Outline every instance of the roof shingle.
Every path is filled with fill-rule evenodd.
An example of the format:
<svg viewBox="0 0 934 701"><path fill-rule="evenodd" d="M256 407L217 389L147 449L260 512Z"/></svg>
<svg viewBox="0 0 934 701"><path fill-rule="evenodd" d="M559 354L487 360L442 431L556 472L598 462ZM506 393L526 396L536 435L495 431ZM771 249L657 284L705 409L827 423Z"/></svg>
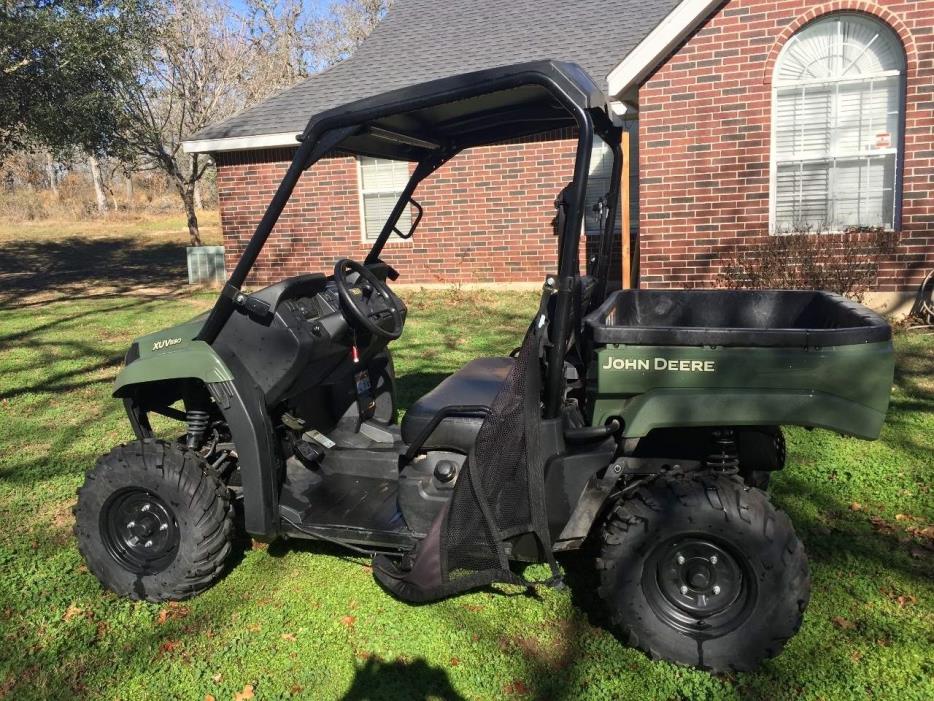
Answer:
<svg viewBox="0 0 934 701"><path fill-rule="evenodd" d="M454 2L434 0L397 0L391 11L349 59L311 77L226 120L203 129L191 138L201 140L300 132L312 115L351 101L430 80L481 69L540 59L553 59L578 63L603 87L606 75L678 4L678 0L643 0L637 4L626 0L458 0Z"/></svg>

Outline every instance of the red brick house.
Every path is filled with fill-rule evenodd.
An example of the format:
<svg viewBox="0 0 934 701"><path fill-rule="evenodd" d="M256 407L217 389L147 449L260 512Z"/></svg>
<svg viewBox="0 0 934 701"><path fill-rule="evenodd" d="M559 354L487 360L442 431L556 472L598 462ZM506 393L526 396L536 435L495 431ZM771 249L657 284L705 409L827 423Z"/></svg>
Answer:
<svg viewBox="0 0 934 701"><path fill-rule="evenodd" d="M897 250L884 263L870 304L890 310L910 298L934 259L934 0L893 2L778 0L649 0L636 4L611 0L434 3L427 0L398 0L384 21L349 60L191 138L186 150L213 153L217 163L221 216L228 256L236 257L259 219L290 159L296 136L311 114L356 98L455 73L545 57L579 63L604 87L618 117L632 135L631 182L632 235L636 237L641 285L649 288L713 285L727 253L792 229L839 230L851 226L879 226L901 233ZM417 194L426 214L414 240L389 243L384 257L402 272L401 283L538 282L556 255L550 224L554 197L570 177L574 144L570 134L548 134L538 138L463 153L424 183ZM299 271L328 269L343 254L363 259L374 230L407 177L405 164L333 155L306 173L255 272L256 284ZM602 177L603 160L597 151L592 168ZM582 236L597 236L588 223Z"/></svg>

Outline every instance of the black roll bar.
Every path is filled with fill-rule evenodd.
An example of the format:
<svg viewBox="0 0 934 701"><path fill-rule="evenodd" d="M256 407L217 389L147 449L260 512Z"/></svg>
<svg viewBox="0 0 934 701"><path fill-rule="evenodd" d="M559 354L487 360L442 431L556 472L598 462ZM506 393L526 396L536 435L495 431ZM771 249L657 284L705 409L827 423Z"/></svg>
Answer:
<svg viewBox="0 0 934 701"><path fill-rule="evenodd" d="M554 319L552 321L545 387L545 419L558 417L563 402L564 372L564 362L570 330L574 280L578 271L578 257L579 241L583 215L583 207L593 144L593 121L589 112L576 105L568 106L578 123L578 141L573 178L570 191L570 205L561 237L559 253L559 266Z"/></svg>
<svg viewBox="0 0 934 701"><path fill-rule="evenodd" d="M322 157L347 137L357 131L358 126L337 129L325 134L319 139L303 139L291 163L272 200L229 278L196 339L210 344L215 340L237 304L237 299L245 296L238 294L241 288L280 216L303 172L313 163Z"/></svg>
<svg viewBox="0 0 934 701"><path fill-rule="evenodd" d="M370 264L378 262L381 253L387 241L394 231L401 216L418 186L423 180L455 155L459 151L450 149L445 149L434 153L426 159L418 163L382 228L380 233L367 256L364 264Z"/></svg>

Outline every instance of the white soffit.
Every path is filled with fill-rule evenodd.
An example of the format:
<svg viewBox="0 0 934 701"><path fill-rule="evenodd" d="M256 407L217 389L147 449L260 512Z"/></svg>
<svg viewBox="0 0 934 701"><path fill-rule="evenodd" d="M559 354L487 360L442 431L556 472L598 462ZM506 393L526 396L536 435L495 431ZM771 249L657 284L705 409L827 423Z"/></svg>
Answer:
<svg viewBox="0 0 934 701"><path fill-rule="evenodd" d="M183 150L187 153L204 153L255 150L270 148L297 146L298 142L297 138L298 134L293 132L238 137L231 137L215 139L189 140L182 143Z"/></svg>

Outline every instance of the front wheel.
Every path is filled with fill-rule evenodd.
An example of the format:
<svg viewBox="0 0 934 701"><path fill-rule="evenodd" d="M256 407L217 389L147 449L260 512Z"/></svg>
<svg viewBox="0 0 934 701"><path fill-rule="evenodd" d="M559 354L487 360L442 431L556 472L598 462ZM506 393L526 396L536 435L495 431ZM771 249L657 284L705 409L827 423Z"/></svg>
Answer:
<svg viewBox="0 0 934 701"><path fill-rule="evenodd" d="M120 446L100 458L78 493L75 530L79 548L89 569L105 587L120 595L155 602L189 598L208 588L220 577L232 546L233 512L226 489L195 453L161 441L147 440Z"/></svg>
<svg viewBox="0 0 934 701"><path fill-rule="evenodd" d="M642 649L654 657L719 671L754 669L763 659L777 655L800 626L809 597L810 584L806 556L787 516L772 506L764 492L746 486L738 476L703 474L660 478L640 488L635 495L616 505L606 520L602 534L600 595L608 608L612 620L629 644Z"/></svg>

